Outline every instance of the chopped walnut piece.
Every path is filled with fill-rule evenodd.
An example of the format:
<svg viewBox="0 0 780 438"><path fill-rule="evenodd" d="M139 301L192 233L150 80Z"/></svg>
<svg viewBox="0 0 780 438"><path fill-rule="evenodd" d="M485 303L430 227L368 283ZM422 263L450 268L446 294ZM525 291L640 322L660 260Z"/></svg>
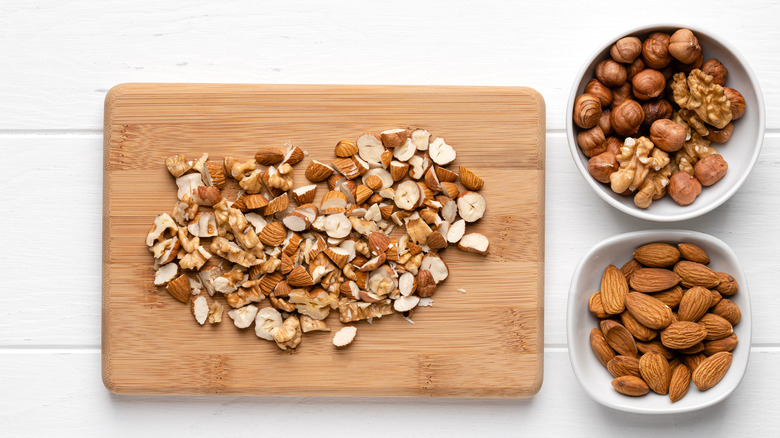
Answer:
<svg viewBox="0 0 780 438"><path fill-rule="evenodd" d="M279 327L275 327L270 331L278 347L283 350L287 350L289 348L295 348L300 344L302 337L302 331L300 322L297 316L290 316L284 320L283 324Z"/></svg>
<svg viewBox="0 0 780 438"><path fill-rule="evenodd" d="M377 318L394 313L393 304L390 299L385 299L374 303L370 303L359 301L351 301L344 298L339 302L339 318L342 323L346 323L373 318Z"/></svg>
<svg viewBox="0 0 780 438"><path fill-rule="evenodd" d="M667 153L659 149L654 147L653 143L646 137L641 137L637 139L627 138L616 156L616 160L620 164L620 168L610 175L611 187L614 192L618 193L622 193L628 190L635 190L642 186L650 172L659 170L669 162L669 157Z"/></svg>
<svg viewBox="0 0 780 438"><path fill-rule="evenodd" d="M167 168L171 175L178 178L184 174L192 168L192 163L187 162L185 155L181 154L168 157L165 162Z"/></svg>

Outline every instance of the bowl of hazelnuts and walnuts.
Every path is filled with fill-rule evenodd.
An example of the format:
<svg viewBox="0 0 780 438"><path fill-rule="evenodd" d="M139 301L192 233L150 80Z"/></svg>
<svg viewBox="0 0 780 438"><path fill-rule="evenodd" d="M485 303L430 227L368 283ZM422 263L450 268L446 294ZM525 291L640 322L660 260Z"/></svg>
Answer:
<svg viewBox="0 0 780 438"><path fill-rule="evenodd" d="M757 160L764 136L765 114L763 99L757 79L744 58L724 40L691 26L655 25L635 29L610 40L582 67L573 86L567 106L567 134L571 153L577 167L587 182L602 199L622 211L640 218L657 221L677 221L697 217L718 207L733 195L744 182Z"/></svg>

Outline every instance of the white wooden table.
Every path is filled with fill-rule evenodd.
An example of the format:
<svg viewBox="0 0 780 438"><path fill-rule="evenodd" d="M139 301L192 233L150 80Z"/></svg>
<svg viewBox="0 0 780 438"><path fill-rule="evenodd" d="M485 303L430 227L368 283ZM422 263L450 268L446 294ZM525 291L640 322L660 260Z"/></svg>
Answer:
<svg viewBox="0 0 780 438"><path fill-rule="evenodd" d="M780 431L780 382L776 371L780 358L779 230L777 216L780 206L780 26L780 4L774 1L732 2L647 2L631 7L624 1L580 2L428 2L399 0L394 2L220 2L176 0L59 2L54 1L4 1L0 13L0 156L3 229L0 256L0 431L0 436L127 435L263 435L283 431L291 436L347 436L360 433L370 436L508 436L601 436L625 432L639 437L672 433L724 436L769 436ZM112 396L100 380L102 134L103 99L110 86L126 81L193 82L519 85L535 87L547 102L547 154L545 374L542 390L528 400L365 399ZM609 207L587 188L571 161L564 136L564 105L576 71L595 48L619 32L642 24L665 21L687 22L727 38L748 58L762 85L767 107L767 130L760 161L740 191L723 206L703 218L666 226L634 219ZM623 413L597 405L577 385L568 361L565 333L566 297L570 276L581 255L599 240L621 232L659 227L696 229L712 234L729 243L741 258L748 275L754 311L753 349L746 377L735 393L723 403L695 413L657 418Z"/></svg>

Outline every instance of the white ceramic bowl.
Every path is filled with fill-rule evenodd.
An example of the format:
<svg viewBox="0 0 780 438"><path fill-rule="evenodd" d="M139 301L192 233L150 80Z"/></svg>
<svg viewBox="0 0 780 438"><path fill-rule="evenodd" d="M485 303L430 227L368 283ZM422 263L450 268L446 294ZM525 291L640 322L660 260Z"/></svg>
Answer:
<svg viewBox="0 0 780 438"><path fill-rule="evenodd" d="M666 222L685 220L700 216L718 207L731 197L744 182L757 160L763 140L765 127L765 108L758 81L745 59L725 40L698 28L682 25L652 25L634 29L616 36L603 44L588 60L578 73L574 82L567 105L566 118L567 135L571 154L577 167L584 178L598 196L614 207L630 215L647 220ZM722 144L713 143L729 165L726 175L713 186L703 188L702 192L691 205L683 207L675 203L668 195L658 201L654 201L648 209L641 209L634 205L632 196L622 196L613 192L608 185L596 181L588 172L588 158L581 151L576 141L576 136L580 129L572 121L573 104L575 97L584 92L585 85L594 75L594 68L597 63L609 57L609 49L614 42L625 36L636 36L642 39L654 31L671 33L682 27L690 28L697 37L704 53L704 60L717 57L728 70L727 86L735 89L743 95L746 103L745 115L734 122L735 127L731 140Z"/></svg>
<svg viewBox="0 0 780 438"><path fill-rule="evenodd" d="M686 412L701 409L721 401L734 391L743 378L748 362L751 345L751 310L747 282L736 254L722 241L709 235L693 231L675 230L654 230L628 233L607 239L598 244L583 257L574 272L570 286L567 315L567 331L569 354L572 367L579 382L591 398L608 407L629 412L649 414L665 414ZM725 376L715 387L701 393L692 382L687 396L672 404L668 396L662 396L652 392L642 397L632 397L620 394L611 387L613 377L594 355L589 342L590 331L598 326L598 320L588 311L588 302L590 295L599 289L601 277L605 268L611 263L619 267L631 258L634 250L645 243L664 242L672 244L683 242L693 243L706 251L711 260L710 267L717 271L730 273L736 280L739 288L737 293L729 298L740 307L741 319L734 329L739 341L733 352L733 361Z"/></svg>

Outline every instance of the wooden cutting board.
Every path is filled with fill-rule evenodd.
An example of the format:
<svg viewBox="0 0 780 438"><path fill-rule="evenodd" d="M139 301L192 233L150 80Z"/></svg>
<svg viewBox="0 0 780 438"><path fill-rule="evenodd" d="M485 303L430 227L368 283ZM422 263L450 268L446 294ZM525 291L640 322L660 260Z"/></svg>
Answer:
<svg viewBox="0 0 780 438"><path fill-rule="evenodd" d="M126 394L196 394L340 396L529 397L537 392L542 383L543 333L545 112L543 98L531 88L485 87L148 84L124 84L111 89L105 101L102 356L103 381L110 391ZM420 308L413 314L414 326L395 314L372 322L359 322L357 339L348 348L336 349L331 343L332 333L307 333L297 350L285 352L255 336L253 328L238 330L226 314L222 324L198 326L186 305L176 301L165 291L153 288L152 258L143 242L156 214L170 211L176 200L176 185L163 164L166 157L180 153L194 158L207 151L212 159L220 160L226 155L251 158L259 147L295 143L309 154L295 169L295 187L308 183L302 175L310 159L333 160L333 146L342 138L354 139L366 130L378 131L399 127L423 127L457 148L457 162L470 168L486 181L481 192L489 202L485 217L467 229L488 235L491 245L488 258L450 248L441 253L452 273L435 293L433 307ZM329 327L340 327L335 311L328 319Z"/></svg>

